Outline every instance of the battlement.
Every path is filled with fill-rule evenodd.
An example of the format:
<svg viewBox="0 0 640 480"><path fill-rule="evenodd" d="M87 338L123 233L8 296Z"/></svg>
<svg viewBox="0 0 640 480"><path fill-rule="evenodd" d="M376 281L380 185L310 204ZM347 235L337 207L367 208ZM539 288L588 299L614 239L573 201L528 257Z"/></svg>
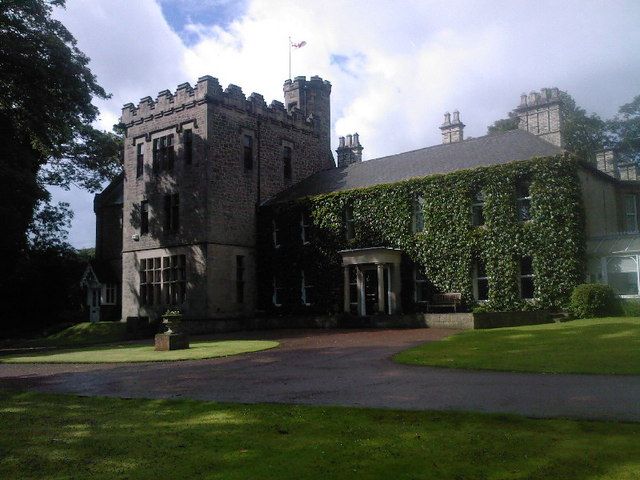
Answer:
<svg viewBox="0 0 640 480"><path fill-rule="evenodd" d="M149 96L142 98L136 107L131 102L123 105L121 121L127 126L152 120L157 117L168 115L186 108L191 108L199 104L212 103L268 118L273 121L285 123L298 128L313 129L313 118L307 116L297 108L292 108L288 110L283 102L273 100L269 106L265 101L263 95L253 92L247 98L239 85L230 84L223 90L217 79L208 75L199 78L193 87L188 83L183 83L177 86L175 94L166 89L159 92L155 101ZM331 88L330 82L324 81L319 77L315 76L307 81L305 77L298 77L292 82L288 80L289 84L294 85L321 89L325 92L330 92Z"/></svg>
<svg viewBox="0 0 640 480"><path fill-rule="evenodd" d="M296 76L293 80L289 79L285 80L284 85L284 92L291 90L298 89L315 89L323 92L330 95L331 89L331 84L329 81L325 80L318 76L313 76L308 79L304 76Z"/></svg>

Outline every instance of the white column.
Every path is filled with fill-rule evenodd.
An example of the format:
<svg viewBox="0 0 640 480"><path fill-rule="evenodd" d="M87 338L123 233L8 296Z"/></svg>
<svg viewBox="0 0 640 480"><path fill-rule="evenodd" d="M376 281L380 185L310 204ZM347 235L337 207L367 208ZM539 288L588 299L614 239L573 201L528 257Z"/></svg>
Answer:
<svg viewBox="0 0 640 480"><path fill-rule="evenodd" d="M343 267L344 289L344 293L343 304L344 312L349 313L350 311L350 277L349 270L351 266L347 265Z"/></svg>
<svg viewBox="0 0 640 480"><path fill-rule="evenodd" d="M377 271L378 287L378 313L385 313L385 296L386 294L384 286L384 264L377 264L376 267Z"/></svg>
<svg viewBox="0 0 640 480"><path fill-rule="evenodd" d="M362 270L356 265L357 279L358 303L358 315L362 316L366 316L365 293L364 276Z"/></svg>

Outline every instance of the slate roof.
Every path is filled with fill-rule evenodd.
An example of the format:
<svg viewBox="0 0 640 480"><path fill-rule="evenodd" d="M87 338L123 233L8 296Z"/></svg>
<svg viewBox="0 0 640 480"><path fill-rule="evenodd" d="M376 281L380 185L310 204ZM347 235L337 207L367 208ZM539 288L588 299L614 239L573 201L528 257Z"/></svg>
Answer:
<svg viewBox="0 0 640 480"><path fill-rule="evenodd" d="M381 184L393 183L411 178L420 177L489 165L503 164L515 161L560 154L563 150L523 130L513 130L504 133L469 139L461 142L437 145L425 148L370 160L340 168L321 171L294 185L267 202L269 204L284 202L308 196Z"/></svg>

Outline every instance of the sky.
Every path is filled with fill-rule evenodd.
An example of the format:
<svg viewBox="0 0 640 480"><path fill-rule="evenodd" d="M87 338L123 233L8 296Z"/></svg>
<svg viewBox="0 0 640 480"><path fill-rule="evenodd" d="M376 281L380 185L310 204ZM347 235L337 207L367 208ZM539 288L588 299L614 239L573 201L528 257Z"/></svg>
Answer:
<svg viewBox="0 0 640 480"><path fill-rule="evenodd" d="M288 38L307 44L292 53L292 75L319 75L332 83L332 140L334 150L339 136L359 132L365 160L439 143L443 112L459 109L467 138L486 134L487 127L517 106L521 93L553 86L569 92L582 108L610 119L619 107L640 94L640 3L636 0L533 0L461 0L456 2L419 0L322 0L67 0L66 8L54 12L77 39L79 48L91 58L90 67L101 85L113 96L108 100L94 102L102 111L97 127L109 130L118 120L123 105L168 89L175 92L177 85L207 74L218 78L223 87L231 83L241 86L247 96L254 91L263 94L266 101L283 100L282 85L288 74ZM70 202L75 214L68 241L77 248L92 247L95 242L95 220L92 208L93 195L75 189L68 191L54 189L53 200Z"/></svg>

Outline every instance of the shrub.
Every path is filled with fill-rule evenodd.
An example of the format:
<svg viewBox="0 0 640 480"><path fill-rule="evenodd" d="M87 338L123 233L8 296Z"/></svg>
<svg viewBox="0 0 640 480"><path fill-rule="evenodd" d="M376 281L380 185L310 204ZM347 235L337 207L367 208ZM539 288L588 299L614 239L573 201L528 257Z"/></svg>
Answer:
<svg viewBox="0 0 640 480"><path fill-rule="evenodd" d="M620 305L622 315L630 317L640 317L640 302L634 300L630 300L624 299L626 300L621 300Z"/></svg>
<svg viewBox="0 0 640 480"><path fill-rule="evenodd" d="M604 316L616 313L617 300L613 291L608 285L596 284L582 284L575 287L572 293L570 305L570 310L572 314L579 318L594 317Z"/></svg>

